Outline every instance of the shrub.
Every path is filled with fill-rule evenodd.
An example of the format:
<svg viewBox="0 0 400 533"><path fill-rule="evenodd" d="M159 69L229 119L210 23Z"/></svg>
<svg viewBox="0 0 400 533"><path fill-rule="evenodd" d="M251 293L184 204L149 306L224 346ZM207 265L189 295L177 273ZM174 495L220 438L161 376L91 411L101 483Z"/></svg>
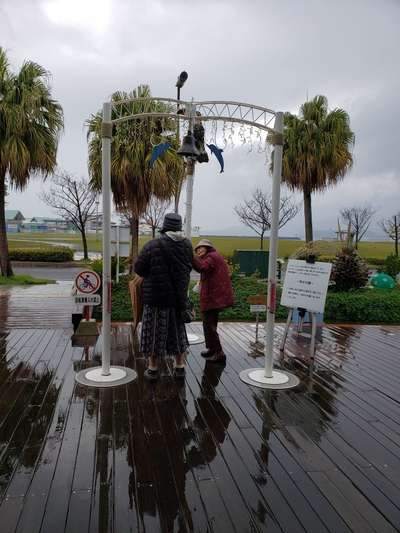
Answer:
<svg viewBox="0 0 400 533"><path fill-rule="evenodd" d="M373 323L371 324L382 323L400 324L400 290L396 289L391 290L379 289L361 289L350 293L328 293L326 304L324 317L326 322Z"/></svg>
<svg viewBox="0 0 400 533"><path fill-rule="evenodd" d="M389 254L384 261L384 272L389 275L396 279L396 277L400 272L400 257L399 257L394 254Z"/></svg>
<svg viewBox="0 0 400 533"><path fill-rule="evenodd" d="M369 258L363 258L366 263L372 265L378 266L386 264L385 263L385 259L381 258L367 257Z"/></svg>
<svg viewBox="0 0 400 533"><path fill-rule="evenodd" d="M331 278L335 283L335 290L338 292L347 292L351 290L360 288L365 286L368 280L368 269L366 264L358 255L354 249L349 248L345 248L338 252L333 262Z"/></svg>
<svg viewBox="0 0 400 533"><path fill-rule="evenodd" d="M97 260L93 260L90 264L90 268L97 273L100 277L102 276L103 266L103 260L101 259L95 259ZM111 274L112 278L115 278L116 272L117 262L115 257L111 257ZM119 270L120 274L124 269L124 264L123 266L121 259L120 261Z"/></svg>
<svg viewBox="0 0 400 533"><path fill-rule="evenodd" d="M74 251L70 248L66 247L51 247L47 248L32 248L14 249L9 251L10 260L15 261L40 262L67 262L73 260Z"/></svg>

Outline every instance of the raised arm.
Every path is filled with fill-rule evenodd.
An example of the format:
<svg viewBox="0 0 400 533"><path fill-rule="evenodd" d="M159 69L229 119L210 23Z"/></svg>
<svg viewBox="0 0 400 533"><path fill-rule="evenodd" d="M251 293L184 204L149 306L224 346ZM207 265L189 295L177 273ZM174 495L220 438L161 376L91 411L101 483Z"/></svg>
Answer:
<svg viewBox="0 0 400 533"><path fill-rule="evenodd" d="M194 254L193 259L193 267L196 271L200 273L205 272L203 273L208 272L214 269L215 268L215 264L211 256L206 256L203 258L201 258Z"/></svg>

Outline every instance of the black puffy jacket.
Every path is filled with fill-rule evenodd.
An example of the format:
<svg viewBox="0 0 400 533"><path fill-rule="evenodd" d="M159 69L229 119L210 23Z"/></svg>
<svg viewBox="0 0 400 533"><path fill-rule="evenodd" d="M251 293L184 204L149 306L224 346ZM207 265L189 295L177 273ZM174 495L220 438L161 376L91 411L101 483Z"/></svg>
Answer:
<svg viewBox="0 0 400 533"><path fill-rule="evenodd" d="M192 246L189 240L182 238L178 240L174 240L163 233L159 238L154 239L150 241L143 247L135 264L135 272L144 278L143 287L143 303L157 307L174 307L178 309L184 309L186 305L188 288L190 279L190 274L192 267L193 251Z"/></svg>

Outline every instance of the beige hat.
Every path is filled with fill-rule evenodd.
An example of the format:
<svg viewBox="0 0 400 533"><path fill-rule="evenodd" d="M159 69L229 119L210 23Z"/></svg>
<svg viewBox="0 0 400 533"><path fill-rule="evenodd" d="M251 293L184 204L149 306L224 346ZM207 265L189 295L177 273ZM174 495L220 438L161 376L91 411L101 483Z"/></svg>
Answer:
<svg viewBox="0 0 400 533"><path fill-rule="evenodd" d="M198 250L196 249L203 246L205 247L209 247L213 248L214 247L211 241L207 239L201 239L197 244L195 247L195 250Z"/></svg>

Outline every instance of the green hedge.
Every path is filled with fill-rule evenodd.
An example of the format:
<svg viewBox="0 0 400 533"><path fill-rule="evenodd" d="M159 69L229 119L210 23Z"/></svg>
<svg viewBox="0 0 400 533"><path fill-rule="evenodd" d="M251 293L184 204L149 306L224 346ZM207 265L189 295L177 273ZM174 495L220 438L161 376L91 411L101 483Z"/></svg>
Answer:
<svg viewBox="0 0 400 533"><path fill-rule="evenodd" d="M74 251L70 248L66 247L51 247L47 248L32 248L14 249L9 251L10 260L15 261L38 262L67 262L73 260Z"/></svg>
<svg viewBox="0 0 400 533"><path fill-rule="evenodd" d="M102 275L103 267L103 263L102 259L94 259L96 260L92 260L90 264L90 268L94 271L101 277ZM111 277L115 279L117 267L117 261L115 257L111 257ZM124 264L122 260L121 259L119 267L119 271L120 273L124 271Z"/></svg>
<svg viewBox="0 0 400 533"><path fill-rule="evenodd" d="M366 289L345 293L328 292L325 313L325 322L354 323L377 323L400 324L400 288L390 290ZM251 295L266 293L266 285L253 277L241 277L234 275L233 279L235 295L235 306L225 310L221 313L221 320L233 321L240 320L246 321L255 319L247 302L247 297ZM133 318L128 288L129 277L123 276L118 286L114 285L113 290L113 296L112 319L116 321L129 321ZM279 322L287 318L287 308L278 305L276 317ZM191 296L196 306L198 319L201 318L199 307L199 296L191 291ZM278 291L278 301L280 301L280 291ZM95 311L101 312L100 306ZM261 317L265 319L265 314Z"/></svg>
<svg viewBox="0 0 400 533"><path fill-rule="evenodd" d="M391 290L366 288L357 291L346 293L328 293L325 311L325 321L330 322L372 323L377 323L400 324L400 289L398 288Z"/></svg>

